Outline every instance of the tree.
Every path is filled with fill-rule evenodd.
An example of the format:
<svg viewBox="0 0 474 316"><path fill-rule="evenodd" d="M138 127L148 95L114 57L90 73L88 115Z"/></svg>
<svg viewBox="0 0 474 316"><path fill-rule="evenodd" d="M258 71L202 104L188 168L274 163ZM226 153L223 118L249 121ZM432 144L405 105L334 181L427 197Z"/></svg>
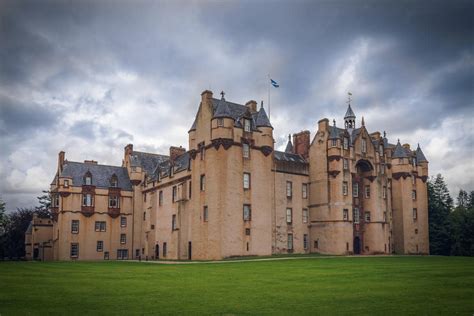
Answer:
<svg viewBox="0 0 474 316"><path fill-rule="evenodd" d="M451 243L451 247L450 254L460 256L474 256L474 208L470 200L470 196L474 196L474 190L469 195L465 190L460 190L457 200L458 200L458 204L454 211L449 215Z"/></svg>
<svg viewBox="0 0 474 316"><path fill-rule="evenodd" d="M5 226L7 220L6 209L6 205L4 201L0 198L0 236L3 234Z"/></svg>
<svg viewBox="0 0 474 316"><path fill-rule="evenodd" d="M429 225L430 253L436 255L449 255L451 251L450 226L449 216L453 206L453 201L450 195L446 184L441 174L438 174L435 179L431 179L428 183L428 205Z"/></svg>
<svg viewBox="0 0 474 316"><path fill-rule="evenodd" d="M42 195L37 197L39 205L35 207L35 210L39 217L45 218L48 217L48 219L51 215L50 209L51 205L51 196L49 191L42 190L44 191L41 192L45 193Z"/></svg>

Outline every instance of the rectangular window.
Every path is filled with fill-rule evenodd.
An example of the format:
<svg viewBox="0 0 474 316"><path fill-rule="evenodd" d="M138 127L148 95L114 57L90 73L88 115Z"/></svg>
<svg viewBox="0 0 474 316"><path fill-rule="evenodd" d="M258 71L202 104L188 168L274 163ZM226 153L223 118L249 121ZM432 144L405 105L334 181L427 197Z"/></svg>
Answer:
<svg viewBox="0 0 474 316"><path fill-rule="evenodd" d="M416 194L416 190L412 190L412 200L416 200L417 196Z"/></svg>
<svg viewBox="0 0 474 316"><path fill-rule="evenodd" d="M307 199L308 197L308 185L306 184L302 184L302 197L303 199Z"/></svg>
<svg viewBox="0 0 474 316"><path fill-rule="evenodd" d="M172 229L173 231L177 229L177 226L176 215L172 215Z"/></svg>
<svg viewBox="0 0 474 316"><path fill-rule="evenodd" d="M332 147L336 147L337 145L337 139L332 139L331 144Z"/></svg>
<svg viewBox="0 0 474 316"><path fill-rule="evenodd" d="M190 179L189 184L189 199L191 199L192 195L192 182Z"/></svg>
<svg viewBox="0 0 474 316"><path fill-rule="evenodd" d="M291 208L287 208L286 211L286 220L287 224L291 224L292 222L292 210Z"/></svg>
<svg viewBox="0 0 474 316"><path fill-rule="evenodd" d="M366 185L365 188L365 198L370 198L370 185Z"/></svg>
<svg viewBox="0 0 474 316"><path fill-rule="evenodd" d="M72 220L71 223L71 233L75 234L79 233L79 220Z"/></svg>
<svg viewBox="0 0 474 316"><path fill-rule="evenodd" d="M379 156L382 157L383 157L383 153L384 155L383 150L383 146L381 145L379 145Z"/></svg>
<svg viewBox="0 0 474 316"><path fill-rule="evenodd" d="M92 206L93 204L93 199L92 194L83 194L83 206Z"/></svg>
<svg viewBox="0 0 474 316"><path fill-rule="evenodd" d="M203 221L206 221L207 223L208 219L208 206L204 206L203 209Z"/></svg>
<svg viewBox="0 0 474 316"><path fill-rule="evenodd" d="M250 236L251 235L251 231L250 228L246 228L245 230L245 234L246 236Z"/></svg>
<svg viewBox="0 0 474 316"><path fill-rule="evenodd" d="M384 199L386 199L387 195L387 190L386 186L383 186L382 191L383 200Z"/></svg>
<svg viewBox="0 0 474 316"><path fill-rule="evenodd" d="M381 164L380 169L382 175L386 174L385 173L385 165L383 164Z"/></svg>
<svg viewBox="0 0 474 316"><path fill-rule="evenodd" d="M126 242L126 234L121 234L120 237L120 242L121 244L125 244Z"/></svg>
<svg viewBox="0 0 474 316"><path fill-rule="evenodd" d="M383 221L386 222L387 222L387 212L384 212L383 215Z"/></svg>
<svg viewBox="0 0 474 316"><path fill-rule="evenodd" d="M249 158L250 154L250 148L249 144L245 143L242 144L243 152L243 157L245 158Z"/></svg>
<svg viewBox="0 0 474 316"><path fill-rule="evenodd" d="M244 173L243 176L243 188L246 189L250 189L250 173Z"/></svg>
<svg viewBox="0 0 474 316"><path fill-rule="evenodd" d="M113 196L109 196L109 208L119 208L119 197L114 195Z"/></svg>
<svg viewBox="0 0 474 316"><path fill-rule="evenodd" d="M205 191L205 175L201 175L200 178L200 189L201 191Z"/></svg>
<svg viewBox="0 0 474 316"><path fill-rule="evenodd" d="M348 170L349 168L348 159L344 158L343 161L343 168L344 170Z"/></svg>
<svg viewBox="0 0 474 316"><path fill-rule="evenodd" d="M165 241L163 244L163 257L166 257L167 255L167 244Z"/></svg>
<svg viewBox="0 0 474 316"><path fill-rule="evenodd" d="M417 219L417 208L413 208L413 220L416 221Z"/></svg>
<svg viewBox="0 0 474 316"><path fill-rule="evenodd" d="M359 190L358 183L353 183L353 187L352 185L353 191L353 197L358 197L359 194Z"/></svg>
<svg viewBox="0 0 474 316"><path fill-rule="evenodd" d="M358 224L360 219L360 215L359 210L358 208L354 208L353 211L353 220L355 224Z"/></svg>
<svg viewBox="0 0 474 316"><path fill-rule="evenodd" d="M244 204L243 207L243 220L246 221L250 221L251 219L251 206L247 204Z"/></svg>
<svg viewBox="0 0 474 316"><path fill-rule="evenodd" d="M122 227L126 227L127 225L127 217L123 216L121 217L120 226Z"/></svg>
<svg viewBox="0 0 474 316"><path fill-rule="evenodd" d="M293 250L293 234L288 234L287 239L287 246L289 251Z"/></svg>
<svg viewBox="0 0 474 316"><path fill-rule="evenodd" d="M163 204L163 192L161 189L159 192L159 206L162 206Z"/></svg>
<svg viewBox="0 0 474 316"><path fill-rule="evenodd" d="M348 182L344 181L342 187L343 195L346 196L348 195Z"/></svg>
<svg viewBox="0 0 474 316"><path fill-rule="evenodd" d="M344 221L348 221L349 220L348 209L343 209L343 219Z"/></svg>
<svg viewBox="0 0 474 316"><path fill-rule="evenodd" d="M106 230L106 222L104 221L96 221L95 224L95 231L98 232L105 232Z"/></svg>
<svg viewBox="0 0 474 316"><path fill-rule="evenodd" d="M413 174L412 179L412 184L415 185L416 185L416 178Z"/></svg>
<svg viewBox="0 0 474 316"><path fill-rule="evenodd" d="M349 147L349 139L346 137L344 137L343 142L343 147L346 151Z"/></svg>
<svg viewBox="0 0 474 316"><path fill-rule="evenodd" d="M219 127L223 127L224 125L224 119L222 118L218 118L217 121L217 126Z"/></svg>
<svg viewBox="0 0 474 316"><path fill-rule="evenodd" d="M286 184L286 196L289 198L293 197L292 196L292 183L291 181L287 181Z"/></svg>
<svg viewBox="0 0 474 316"><path fill-rule="evenodd" d="M251 132L251 121L247 119L244 119L244 131L247 132Z"/></svg>
<svg viewBox="0 0 474 316"><path fill-rule="evenodd" d="M77 243L71 243L70 253L70 257L73 258L78 258L79 254L79 244Z"/></svg>
<svg viewBox="0 0 474 316"><path fill-rule="evenodd" d="M309 243L308 240L308 236L309 235L305 234L303 236L303 246L306 251L308 248Z"/></svg>
<svg viewBox="0 0 474 316"><path fill-rule="evenodd" d="M67 188L69 187L69 180L64 180L64 187Z"/></svg>
<svg viewBox="0 0 474 316"><path fill-rule="evenodd" d="M174 203L177 199L177 188L178 187L174 186L172 188L172 202Z"/></svg>
<svg viewBox="0 0 474 316"><path fill-rule="evenodd" d="M146 211L144 211L143 214L143 221L146 221Z"/></svg>
<svg viewBox="0 0 474 316"><path fill-rule="evenodd" d="M103 250L103 241L97 241L96 250L98 252L102 252Z"/></svg>
<svg viewBox="0 0 474 316"><path fill-rule="evenodd" d="M309 219L309 213L307 208L303 208L302 213L302 217L303 223L308 223Z"/></svg>
<svg viewBox="0 0 474 316"><path fill-rule="evenodd" d="M361 151L362 153L366 153L367 151L367 143L365 138L362 138L361 141Z"/></svg>
<svg viewBox="0 0 474 316"><path fill-rule="evenodd" d="M365 212L365 222L370 222L371 219L370 212Z"/></svg>

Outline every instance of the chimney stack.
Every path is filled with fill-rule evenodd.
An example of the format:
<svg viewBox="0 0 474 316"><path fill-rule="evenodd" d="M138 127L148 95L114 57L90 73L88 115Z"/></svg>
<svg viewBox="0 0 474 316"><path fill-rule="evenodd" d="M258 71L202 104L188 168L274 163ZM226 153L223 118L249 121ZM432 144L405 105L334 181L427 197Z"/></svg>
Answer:
<svg viewBox="0 0 474 316"><path fill-rule="evenodd" d="M310 136L310 132L311 131L305 130L298 133L294 134L293 135L293 143L294 153L303 156L304 158L308 158L309 156Z"/></svg>
<svg viewBox="0 0 474 316"><path fill-rule="evenodd" d="M257 110L257 102L255 100L251 100L249 101L244 105L247 106L249 108L251 112L256 112Z"/></svg>
<svg viewBox="0 0 474 316"><path fill-rule="evenodd" d="M213 92L209 90L204 90L201 94L202 99L201 99L203 103L206 102L212 98L213 94Z"/></svg>
<svg viewBox="0 0 474 316"><path fill-rule="evenodd" d="M403 148L410 150L412 150L410 148L410 144L406 143L404 145L403 143Z"/></svg>
<svg viewBox="0 0 474 316"><path fill-rule="evenodd" d="M186 151L186 149L181 146L179 147L171 146L169 150L170 159L171 161L175 161L176 158L181 155L185 153Z"/></svg>
<svg viewBox="0 0 474 316"><path fill-rule="evenodd" d="M84 163L89 164L93 164L97 165L99 163L97 161L93 160L84 160Z"/></svg>
<svg viewBox="0 0 474 316"><path fill-rule="evenodd" d="M65 153L64 151L60 151L58 155L58 167L60 172L62 172L64 163L65 161Z"/></svg>

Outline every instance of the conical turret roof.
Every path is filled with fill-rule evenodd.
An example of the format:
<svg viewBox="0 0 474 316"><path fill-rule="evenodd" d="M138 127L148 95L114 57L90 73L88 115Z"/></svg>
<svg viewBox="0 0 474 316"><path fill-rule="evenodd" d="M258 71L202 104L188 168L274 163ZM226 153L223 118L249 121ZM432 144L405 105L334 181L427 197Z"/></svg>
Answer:
<svg viewBox="0 0 474 316"><path fill-rule="evenodd" d="M261 106L260 110L259 110L255 120L257 128L258 127L272 127L272 126L266 113L263 106Z"/></svg>
<svg viewBox="0 0 474 316"><path fill-rule="evenodd" d="M417 162L428 162L424 154L419 145L418 143L418 146L416 150L416 158Z"/></svg>
<svg viewBox="0 0 474 316"><path fill-rule="evenodd" d="M408 156L405 150L402 146L399 140L398 140L397 144L394 150L393 156L391 157L396 158L407 158Z"/></svg>
<svg viewBox="0 0 474 316"><path fill-rule="evenodd" d="M349 103L348 108L344 117L344 119L351 118L356 118L356 117L352 109L350 104Z"/></svg>
<svg viewBox="0 0 474 316"><path fill-rule="evenodd" d="M285 151L285 153L293 153L293 146L291 140L291 135L288 135L288 141Z"/></svg>

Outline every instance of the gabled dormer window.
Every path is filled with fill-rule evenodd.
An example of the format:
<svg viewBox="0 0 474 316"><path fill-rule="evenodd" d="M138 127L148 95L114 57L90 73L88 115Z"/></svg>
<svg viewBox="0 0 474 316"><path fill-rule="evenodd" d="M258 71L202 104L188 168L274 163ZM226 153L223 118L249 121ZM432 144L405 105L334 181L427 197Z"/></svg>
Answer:
<svg viewBox="0 0 474 316"><path fill-rule="evenodd" d="M92 185L92 176L90 172L88 171L84 176L84 185Z"/></svg>
<svg viewBox="0 0 474 316"><path fill-rule="evenodd" d="M246 132L251 132L251 121L249 119L245 119L243 120L244 130Z"/></svg>
<svg viewBox="0 0 474 316"><path fill-rule="evenodd" d="M118 187L118 179L116 175L115 174L113 175L112 176L110 180L110 186L113 187Z"/></svg>

